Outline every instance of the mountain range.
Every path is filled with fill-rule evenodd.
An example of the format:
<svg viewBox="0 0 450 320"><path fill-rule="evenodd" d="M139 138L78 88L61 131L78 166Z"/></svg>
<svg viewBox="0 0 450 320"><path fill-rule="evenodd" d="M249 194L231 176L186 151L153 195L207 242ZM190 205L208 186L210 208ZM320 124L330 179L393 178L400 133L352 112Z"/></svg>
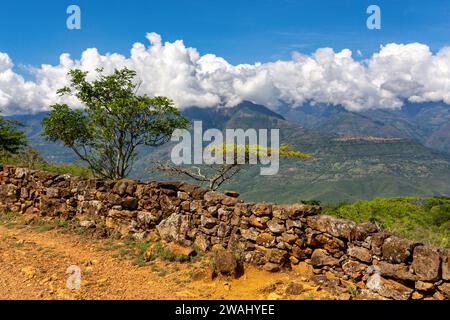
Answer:
<svg viewBox="0 0 450 320"><path fill-rule="evenodd" d="M259 176L259 167L247 166L235 179L223 188L239 191L243 199L253 201L297 202L303 200L319 200L325 203L338 203L378 197L407 196L450 196L450 107L440 103L424 104L410 104L399 110L377 110L361 112L351 112L341 107L307 104L298 108L284 106L275 112L263 106L246 101L232 108L206 108L192 107L184 110L183 114L192 120L202 120L204 129L249 128L280 128L281 143L288 144L293 148L314 155L312 160L281 159L279 174L274 176ZM49 143L41 137L41 121L46 113L12 117L23 122L31 145L40 151L50 162L70 162L76 159L72 152L58 144ZM169 143L160 148L142 148L131 177L141 180L154 179L172 180L175 178L149 172L152 159L168 159L173 143Z"/></svg>

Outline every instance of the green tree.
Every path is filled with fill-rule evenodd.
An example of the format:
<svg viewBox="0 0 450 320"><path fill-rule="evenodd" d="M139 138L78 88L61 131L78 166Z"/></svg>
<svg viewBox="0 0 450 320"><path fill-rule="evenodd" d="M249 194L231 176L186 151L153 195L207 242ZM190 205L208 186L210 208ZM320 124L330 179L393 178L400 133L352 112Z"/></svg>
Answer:
<svg viewBox="0 0 450 320"><path fill-rule="evenodd" d="M19 122L5 119L0 116L0 152L15 153L21 150L27 144L25 134L24 132L16 128L23 125Z"/></svg>
<svg viewBox="0 0 450 320"><path fill-rule="evenodd" d="M75 68L69 72L70 86L58 90L58 94L75 96L84 106L85 110L75 110L64 104L56 104L51 106L53 110L43 121L43 135L50 141L60 141L67 147L71 148L81 160L85 161L97 177L108 179L121 179L128 175L137 156L138 146L159 146L169 141L172 133L177 128L185 128L189 125L189 121L181 115L171 100L165 97L151 97L136 94L140 86L135 82L136 72L125 68L120 70L115 70L111 75L104 75L102 69L97 70L98 75L95 81L87 81L87 73Z"/></svg>

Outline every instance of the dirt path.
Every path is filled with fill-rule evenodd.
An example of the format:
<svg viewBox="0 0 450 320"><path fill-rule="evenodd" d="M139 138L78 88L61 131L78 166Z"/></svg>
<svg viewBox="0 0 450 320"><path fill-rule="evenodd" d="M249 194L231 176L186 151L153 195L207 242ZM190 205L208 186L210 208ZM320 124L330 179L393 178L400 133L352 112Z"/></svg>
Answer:
<svg viewBox="0 0 450 320"><path fill-rule="evenodd" d="M284 273L272 274L252 268L247 268L245 275L238 279L229 280L219 279L212 281L205 276L208 265L208 261L198 261L194 263L183 263L158 261L149 266L136 266L122 255L126 249L120 241L96 240L72 233L62 234L55 230L40 232L28 227L12 228L0 226L0 299L170 299L254 299L281 298L282 292L272 290L261 292L261 288L285 284L289 284L292 279L292 274ZM332 298L332 295L303 279L303 293L292 298L303 299ZM66 284L69 275L65 273L67 268L74 265L81 269L81 290L68 290ZM297 282L301 282L302 277L295 277Z"/></svg>

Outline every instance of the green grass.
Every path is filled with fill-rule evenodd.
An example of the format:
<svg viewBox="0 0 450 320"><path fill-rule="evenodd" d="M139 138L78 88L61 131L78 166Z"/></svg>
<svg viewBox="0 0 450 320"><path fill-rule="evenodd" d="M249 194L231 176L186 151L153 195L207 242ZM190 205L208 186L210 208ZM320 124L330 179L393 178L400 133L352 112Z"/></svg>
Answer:
<svg viewBox="0 0 450 320"><path fill-rule="evenodd" d="M395 198L379 198L369 201L365 200L356 202L351 204L342 204L337 206L324 208L324 214L352 220L359 223L366 222L371 222L376 224L382 228L390 231L399 236L418 241L428 245L450 248L450 198L444 197L426 198L404 197L397 197Z"/></svg>

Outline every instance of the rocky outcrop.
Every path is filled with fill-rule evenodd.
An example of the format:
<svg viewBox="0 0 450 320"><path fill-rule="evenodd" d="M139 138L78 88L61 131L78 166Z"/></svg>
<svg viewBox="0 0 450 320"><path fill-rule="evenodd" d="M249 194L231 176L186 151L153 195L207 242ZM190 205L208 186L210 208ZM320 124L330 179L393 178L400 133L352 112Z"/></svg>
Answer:
<svg viewBox="0 0 450 320"><path fill-rule="evenodd" d="M449 299L450 277L450 255L448 250L425 246L417 242L398 238L370 223L358 224L348 220L322 215L320 207L300 204L282 205L267 203L245 203L238 199L238 194L234 192L219 193L182 182L155 182L141 183L130 180L113 181L85 180L78 177L5 166L0 169L0 212L21 212L29 221L57 219L76 221L82 227L139 239L158 240L173 244L171 250L177 253L183 248L184 255L191 248L203 251L213 250L217 252L215 264L217 274L235 274L237 266L236 257L269 271L274 272L300 264L309 264L319 278L331 272L338 278L352 279L356 282L364 284L363 292L366 297L397 299Z"/></svg>

